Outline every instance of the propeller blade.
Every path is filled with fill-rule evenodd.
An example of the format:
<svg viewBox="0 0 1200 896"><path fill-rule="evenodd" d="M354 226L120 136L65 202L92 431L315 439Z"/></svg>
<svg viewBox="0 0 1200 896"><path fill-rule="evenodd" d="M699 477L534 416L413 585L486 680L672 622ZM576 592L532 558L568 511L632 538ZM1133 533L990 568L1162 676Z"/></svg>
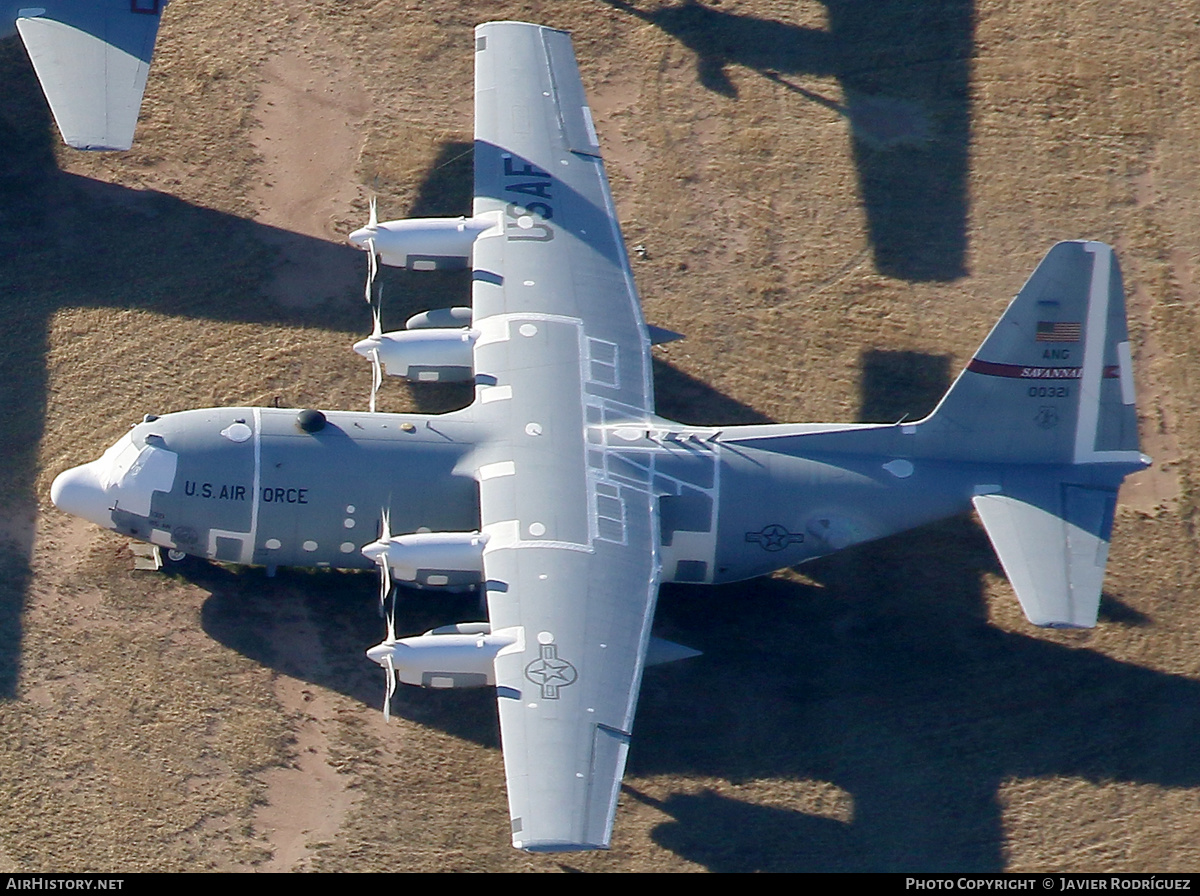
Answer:
<svg viewBox="0 0 1200 896"><path fill-rule="evenodd" d="M382 382L382 370L378 350L372 350L372 362L373 366L372 385L370 396L370 413L376 413L376 401L377 393Z"/></svg>
<svg viewBox="0 0 1200 896"><path fill-rule="evenodd" d="M390 704L396 688L396 675L390 652L385 658L385 673L386 677L385 696L383 711L385 723L390 720Z"/></svg>
<svg viewBox="0 0 1200 896"><path fill-rule="evenodd" d="M365 301L369 304L373 304L373 293L374 283L377 275L378 267L374 239L368 239L368 272L365 289Z"/></svg>
<svg viewBox="0 0 1200 896"><path fill-rule="evenodd" d="M392 589L392 584L390 568L387 557L386 552L383 552L376 561L380 564L380 578L379 611L381 616L383 615L386 607L386 601Z"/></svg>
<svg viewBox="0 0 1200 896"><path fill-rule="evenodd" d="M369 200L369 218L368 227L375 227L378 225L377 212L377 205L376 196L372 195Z"/></svg>
<svg viewBox="0 0 1200 896"><path fill-rule="evenodd" d="M373 368L369 408L371 413L375 413L377 392L381 385L383 375L378 350L378 342L376 342L376 348L372 349L371 356ZM370 339L379 340L382 336L381 314L382 294L382 286L378 292L379 298L378 304L372 304L372 312L373 326ZM369 272L368 284L370 283L374 276L374 272ZM368 302L371 289L370 285L368 285Z"/></svg>
<svg viewBox="0 0 1200 896"><path fill-rule="evenodd" d="M388 554L386 547L391 538L389 510L385 507L381 510L380 535L376 542L364 548L380 567L380 614L386 617L386 637L382 644L368 652L368 656L385 667L386 681L385 698L383 708L385 722L390 721L390 703L396 689L398 677L393 661L393 651L397 643L395 629L395 616L396 598L393 593L393 583ZM393 597L390 612L385 614L386 602L389 595ZM385 548L377 552L375 549L377 545ZM372 411L374 408L374 394L372 394ZM378 366L377 353L374 360Z"/></svg>
<svg viewBox="0 0 1200 896"><path fill-rule="evenodd" d="M385 643L393 644L396 642L395 631L395 604L396 606L395 596L393 596L391 612L387 616L386 622L387 624L387 635Z"/></svg>

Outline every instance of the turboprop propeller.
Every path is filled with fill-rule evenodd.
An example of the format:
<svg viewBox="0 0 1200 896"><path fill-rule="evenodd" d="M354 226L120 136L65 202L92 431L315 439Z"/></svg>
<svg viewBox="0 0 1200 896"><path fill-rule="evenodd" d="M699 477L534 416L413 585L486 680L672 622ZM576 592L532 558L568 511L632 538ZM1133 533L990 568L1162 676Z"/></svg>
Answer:
<svg viewBox="0 0 1200 896"><path fill-rule="evenodd" d="M353 346L354 351L368 358L372 363L372 384L370 394L369 409L372 414L376 411L377 394L382 382L383 374L380 352L383 337L379 307L372 307L373 327L371 335Z"/></svg>
<svg viewBox="0 0 1200 896"><path fill-rule="evenodd" d="M383 708L385 721L390 719L390 702L396 688L396 671L392 659L396 643L395 628L395 610L396 600L393 591L392 575L386 549L391 541L389 512L385 508L382 513L380 537L362 548L362 553L380 567L380 583L379 610L386 620L386 636L383 642L367 651L368 657L383 667L386 677L385 698ZM391 611L385 613L386 603L388 596L392 596ZM374 411L374 388L372 394L372 411Z"/></svg>
<svg viewBox="0 0 1200 896"><path fill-rule="evenodd" d="M383 372L378 350L382 333L381 321L382 287L377 294L374 287L378 272L378 257L373 236L369 234L361 246L366 249L368 256L368 268L364 294L364 298L372 310L373 329L371 335L367 339L355 344L354 350L372 360L372 384L370 394L369 409L372 414L376 411L377 393L382 382ZM374 234L378 228L376 196L372 195L369 201L369 220L367 226L356 233Z"/></svg>
<svg viewBox="0 0 1200 896"><path fill-rule="evenodd" d="M489 537L481 532L423 532L392 535L387 511L382 514L380 537L361 548L362 554L381 568L380 610L384 610L389 594L392 601L387 617L387 636L383 642L367 651L368 657L384 668L387 678L385 717L397 680L410 684L437 687L480 687L494 680L491 663L500 648L512 642L512 633L492 633L487 623L473 623L431 631L419 636L397 639L394 621L398 596L393 589L394 578L417 587L459 589L478 586L483 580L483 552Z"/></svg>
<svg viewBox="0 0 1200 896"><path fill-rule="evenodd" d="M473 243L478 235L493 225L492 218L414 219L379 222L376 199L370 199L368 224L348 235L350 243L369 252L365 297L373 312L373 327L370 335L353 346L355 351L372 362L373 372L370 408L373 413L384 373L420 382L469 382L473 377L473 347L477 334L470 326L470 308L439 309L412 316L403 330L384 332L381 324L382 290L375 291L375 282L380 264L416 271L461 269L469 265Z"/></svg>
<svg viewBox="0 0 1200 896"><path fill-rule="evenodd" d="M383 712L385 723L390 719L390 703L396 689L397 677L397 671L393 662L393 658L397 642L394 625L394 602L393 612L387 616L387 631L385 640L367 651L367 657L384 668L386 679Z"/></svg>
<svg viewBox="0 0 1200 896"><path fill-rule="evenodd" d="M366 545L361 549L361 553L380 567L381 575L380 584L381 588L379 598L381 616L384 610L387 599L393 588L391 566L388 561L388 550L391 544L390 521L388 511L384 508L381 519L381 532L378 539ZM394 614L394 600L393 602L393 616Z"/></svg>

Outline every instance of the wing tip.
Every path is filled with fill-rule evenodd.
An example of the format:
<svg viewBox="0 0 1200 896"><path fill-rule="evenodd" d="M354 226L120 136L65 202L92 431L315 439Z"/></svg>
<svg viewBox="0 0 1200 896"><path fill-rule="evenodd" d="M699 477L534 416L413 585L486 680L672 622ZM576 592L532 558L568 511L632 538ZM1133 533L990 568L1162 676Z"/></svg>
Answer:
<svg viewBox="0 0 1200 896"><path fill-rule="evenodd" d="M83 139L68 137L64 135L64 142L69 146L77 150L99 152L112 152L127 151L132 148L132 139L119 145L111 144L107 142L94 142Z"/></svg>
<svg viewBox="0 0 1200 896"><path fill-rule="evenodd" d="M530 853L545 853L578 852L602 850L607 850L611 847L608 842L595 844L587 843L577 843L566 841L535 841L529 842L513 839L513 846Z"/></svg>

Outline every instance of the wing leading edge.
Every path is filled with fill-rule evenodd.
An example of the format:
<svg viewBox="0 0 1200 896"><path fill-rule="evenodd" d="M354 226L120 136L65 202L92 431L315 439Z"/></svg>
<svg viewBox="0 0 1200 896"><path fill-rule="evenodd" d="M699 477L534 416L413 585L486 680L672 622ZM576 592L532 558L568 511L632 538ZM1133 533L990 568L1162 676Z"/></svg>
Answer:
<svg viewBox="0 0 1200 896"><path fill-rule="evenodd" d="M489 23L476 29L476 215L492 215L496 224L475 242L473 300L477 397L473 411L488 436L478 450L481 522L488 539L484 560L491 625L516 637L494 662L514 846L536 852L608 847L658 591L657 506L651 491L651 462L615 469L608 443L615 438L627 457L643 440L652 411L649 344L569 38L564 32L518 23Z"/></svg>
<svg viewBox="0 0 1200 896"><path fill-rule="evenodd" d="M127 150L131 146L165 0L43 0L22 10L16 24L65 142L74 148L88 150Z"/></svg>

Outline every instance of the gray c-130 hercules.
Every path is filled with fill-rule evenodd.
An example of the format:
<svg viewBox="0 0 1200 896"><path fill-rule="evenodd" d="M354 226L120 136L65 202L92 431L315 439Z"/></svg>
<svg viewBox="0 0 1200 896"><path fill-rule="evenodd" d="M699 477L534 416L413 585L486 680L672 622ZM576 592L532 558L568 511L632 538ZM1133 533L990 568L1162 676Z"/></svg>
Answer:
<svg viewBox="0 0 1200 896"><path fill-rule="evenodd" d="M514 845L534 852L608 847L643 667L687 652L649 636L660 582L721 583L752 577L976 508L1027 616L1036 625L1094 626L1118 489L1125 476L1148 465L1140 451L1121 274L1111 247L1094 241L1054 245L934 411L922 421L891 424L792 424L713 427L676 424L654 414L650 351L655 336L642 314L568 34L524 23L488 23L476 29L475 185L472 218L371 222L350 237L375 260L416 270L468 265L473 271L471 307L422 313L394 334L376 330L355 347L380 369L419 380L474 378L476 399L465 410L435 415L219 407L144 418L98 460L62 473L51 487L56 506L107 528L176 552L237 563L381 569L385 601L395 579L426 588L482 587L489 618L398 640L393 629L368 655L387 670L389 698L396 679L427 687L496 686Z"/></svg>

